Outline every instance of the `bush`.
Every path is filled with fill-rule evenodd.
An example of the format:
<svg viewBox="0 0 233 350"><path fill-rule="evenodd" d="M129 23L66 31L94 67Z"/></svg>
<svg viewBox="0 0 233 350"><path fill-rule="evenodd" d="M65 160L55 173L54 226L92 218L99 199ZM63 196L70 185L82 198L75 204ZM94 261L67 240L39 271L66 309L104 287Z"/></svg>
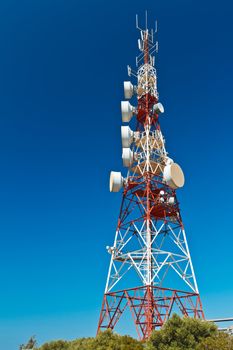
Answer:
<svg viewBox="0 0 233 350"><path fill-rule="evenodd" d="M110 330L105 330L107 331L99 333L96 338L82 338L75 340L69 342L60 340L47 343L40 347L38 350L143 350L143 344L137 340L129 336L121 336L115 333Z"/></svg>
<svg viewBox="0 0 233 350"><path fill-rule="evenodd" d="M173 315L171 319L169 319L161 329L153 332L147 344L146 349L149 350L192 350L196 349L197 345L201 343L202 340L207 338L216 336L218 334L217 327L213 323L207 322L201 320L190 318L181 318L177 315Z"/></svg>
<svg viewBox="0 0 233 350"><path fill-rule="evenodd" d="M68 350L69 348L69 343L68 341L58 340L59 341L54 341L47 343L46 343L39 348L41 350Z"/></svg>
<svg viewBox="0 0 233 350"><path fill-rule="evenodd" d="M160 330L154 331L147 342L141 342L129 336L121 336L110 330L107 330L98 334L95 338L82 338L71 341L67 341L59 340L46 343L36 350L233 350L233 337L218 331L216 326L212 323L191 318L181 318L177 315L173 315Z"/></svg>
<svg viewBox="0 0 233 350"><path fill-rule="evenodd" d="M205 338L207 339L202 340L200 344L197 346L197 350L233 350L233 340L232 336L219 332L216 336Z"/></svg>

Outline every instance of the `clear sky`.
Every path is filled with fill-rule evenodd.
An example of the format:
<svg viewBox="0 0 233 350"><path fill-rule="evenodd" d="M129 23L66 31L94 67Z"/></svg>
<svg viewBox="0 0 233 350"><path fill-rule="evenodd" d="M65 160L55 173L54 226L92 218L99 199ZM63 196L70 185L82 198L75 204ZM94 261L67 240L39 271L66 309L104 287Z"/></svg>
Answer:
<svg viewBox="0 0 233 350"><path fill-rule="evenodd" d="M121 120L120 101L123 97L123 81L128 79L126 65L135 63L138 33L135 28L135 13L143 18L145 9L149 10L149 25L157 17L159 25L159 54L156 61L160 99L166 110L160 122L171 157L181 164L186 176L186 185L178 194L185 226L205 312L207 317L233 316L232 248L233 244L232 216L232 141L233 23L232 1L170 0L153 1L35 0L2 0L0 6L0 349L12 350L35 333L40 344L48 340L60 338L68 339L95 334L105 283L109 259L104 246L112 244L121 198L121 194L110 194L108 190L109 170L122 170L120 131Z"/></svg>

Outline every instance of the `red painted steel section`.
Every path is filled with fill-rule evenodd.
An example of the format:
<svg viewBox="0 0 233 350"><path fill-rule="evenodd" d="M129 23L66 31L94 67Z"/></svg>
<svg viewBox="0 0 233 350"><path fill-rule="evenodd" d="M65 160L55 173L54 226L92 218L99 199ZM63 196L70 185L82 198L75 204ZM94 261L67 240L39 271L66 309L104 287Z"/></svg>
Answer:
<svg viewBox="0 0 233 350"><path fill-rule="evenodd" d="M139 338L143 340L148 338L153 330L161 327L169 318L175 306L183 316L204 319L204 315L199 294L195 293L176 290L151 286L143 286L140 287L113 292L105 294L102 307L100 320L98 326L98 331L110 328L113 329L116 325L126 308L130 309L136 328Z"/></svg>

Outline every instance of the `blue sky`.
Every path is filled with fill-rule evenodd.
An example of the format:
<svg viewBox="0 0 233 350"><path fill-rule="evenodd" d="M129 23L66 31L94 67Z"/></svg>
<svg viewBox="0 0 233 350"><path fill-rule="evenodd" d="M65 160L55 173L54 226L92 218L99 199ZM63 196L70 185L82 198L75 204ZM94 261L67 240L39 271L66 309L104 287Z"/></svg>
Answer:
<svg viewBox="0 0 233 350"><path fill-rule="evenodd" d="M135 13L143 17L145 8L149 11L149 25L157 17L159 24L159 54L157 58L158 84L161 101L167 110L160 122L170 155L183 167L186 177L186 185L178 194L185 226L205 312L207 317L233 316L232 246L233 242L231 217L232 211L232 110L233 52L232 39L233 7L231 1L170 0L158 1L99 1L45 0L23 1L2 0L0 4L0 237L0 344L2 349L12 350L34 333L40 344L48 340L61 338L68 339L95 334L107 272L109 257L104 247L112 243L120 205L121 195L108 193L109 170L122 170L120 131L121 120L120 101L123 97L123 81L127 79L126 64L134 65L137 48L138 33L135 28Z"/></svg>

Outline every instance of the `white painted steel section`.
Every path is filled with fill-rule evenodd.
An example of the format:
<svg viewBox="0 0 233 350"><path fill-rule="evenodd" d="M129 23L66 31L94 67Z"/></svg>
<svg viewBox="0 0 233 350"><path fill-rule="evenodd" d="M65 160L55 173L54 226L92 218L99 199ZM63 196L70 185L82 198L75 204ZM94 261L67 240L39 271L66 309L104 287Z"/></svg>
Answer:
<svg viewBox="0 0 233 350"><path fill-rule="evenodd" d="M149 283L159 286L171 268L181 278L192 291L198 293L198 289L190 254L184 230L179 229L175 226L168 225L168 231L164 237L165 224L163 223L158 225L154 222L145 220L140 228L134 221L122 236L120 229L117 231L115 238L106 287L106 292L110 292L113 288L132 267L135 270L141 281L145 286ZM131 234L132 229L137 233L137 237ZM132 242L135 248L132 251ZM163 249L166 245L167 249ZM158 241L158 236L161 239Z"/></svg>

